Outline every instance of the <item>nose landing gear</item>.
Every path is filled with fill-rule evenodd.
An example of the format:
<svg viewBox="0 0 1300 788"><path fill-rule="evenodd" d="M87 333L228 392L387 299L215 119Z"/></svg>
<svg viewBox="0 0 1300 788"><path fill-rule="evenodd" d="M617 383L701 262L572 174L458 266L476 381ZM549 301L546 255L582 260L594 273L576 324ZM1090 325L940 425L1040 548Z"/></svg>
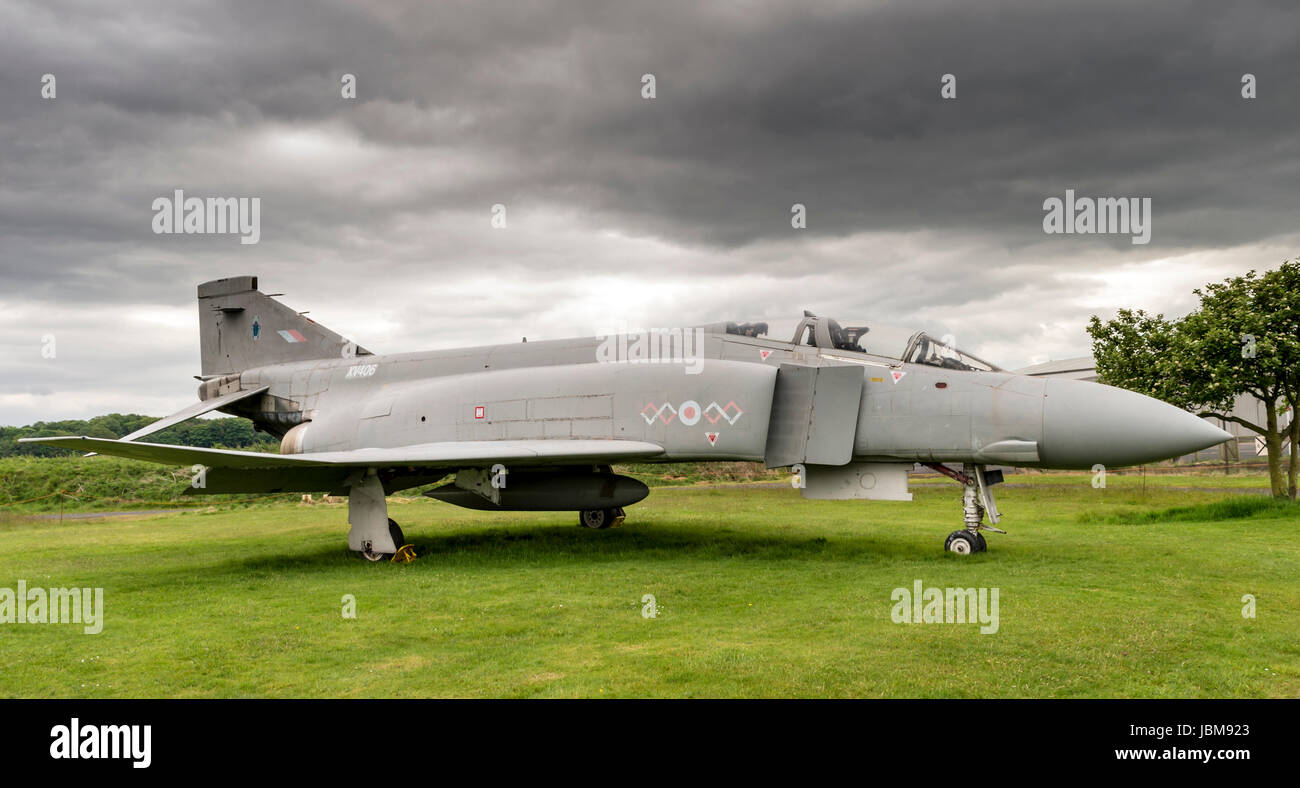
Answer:
<svg viewBox="0 0 1300 788"><path fill-rule="evenodd" d="M987 543L982 534L964 529L950 533L945 541L945 550L962 555L967 555L978 552L983 552L987 550Z"/></svg>
<svg viewBox="0 0 1300 788"><path fill-rule="evenodd" d="M944 545L946 551L964 555L987 551L987 543L981 531L990 531L1005 534L1005 531L994 526L1000 519L991 488L993 484L1002 482L1001 470L986 471L984 466L963 463L960 472L941 463L923 463L927 466L963 484L963 511L965 527L948 535ZM983 520L986 513L991 524L984 524Z"/></svg>

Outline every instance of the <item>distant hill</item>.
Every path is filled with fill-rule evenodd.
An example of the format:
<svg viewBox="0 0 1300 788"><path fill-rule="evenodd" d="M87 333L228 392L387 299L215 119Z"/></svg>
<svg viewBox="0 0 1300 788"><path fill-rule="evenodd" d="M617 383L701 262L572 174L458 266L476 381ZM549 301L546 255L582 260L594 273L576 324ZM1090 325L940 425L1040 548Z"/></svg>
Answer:
<svg viewBox="0 0 1300 788"><path fill-rule="evenodd" d="M116 439L157 421L157 417L114 413L83 420L42 422L20 427L0 427L0 457L28 456L33 457L67 456L82 453L38 444L18 444L18 438L74 435ZM273 450L279 447L279 439L264 433L255 432L251 421L243 418L226 417L211 419L194 419L171 427L147 437L148 442L199 447L214 447L256 450Z"/></svg>

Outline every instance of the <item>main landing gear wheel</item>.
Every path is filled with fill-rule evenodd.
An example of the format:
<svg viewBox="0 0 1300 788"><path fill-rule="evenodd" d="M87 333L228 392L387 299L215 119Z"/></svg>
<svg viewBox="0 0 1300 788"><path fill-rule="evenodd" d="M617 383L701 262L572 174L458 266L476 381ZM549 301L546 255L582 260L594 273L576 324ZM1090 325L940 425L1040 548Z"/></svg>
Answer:
<svg viewBox="0 0 1300 788"><path fill-rule="evenodd" d="M404 543L404 535L400 527L393 519L389 518L388 521L389 532L394 544L400 553ZM374 552L368 549L361 551L353 551L357 556L369 561L374 562L389 560L393 559L394 553L384 553Z"/></svg>
<svg viewBox="0 0 1300 788"><path fill-rule="evenodd" d="M585 510L579 511L579 525L593 529L605 529L618 527L622 525L625 519L625 511L621 508Z"/></svg>
<svg viewBox="0 0 1300 788"><path fill-rule="evenodd" d="M945 542L945 550L962 555L966 555L987 551L987 544L982 534L970 532L967 528L950 533Z"/></svg>

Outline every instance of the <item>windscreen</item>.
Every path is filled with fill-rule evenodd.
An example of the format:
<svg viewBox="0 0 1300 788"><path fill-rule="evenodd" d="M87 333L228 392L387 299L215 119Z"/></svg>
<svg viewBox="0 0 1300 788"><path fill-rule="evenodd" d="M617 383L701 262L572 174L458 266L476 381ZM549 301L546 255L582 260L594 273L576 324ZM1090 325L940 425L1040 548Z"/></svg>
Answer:
<svg viewBox="0 0 1300 788"><path fill-rule="evenodd" d="M972 371L1001 371L999 367L984 361L924 332L919 332L910 340L903 358L905 362L929 365L949 369Z"/></svg>

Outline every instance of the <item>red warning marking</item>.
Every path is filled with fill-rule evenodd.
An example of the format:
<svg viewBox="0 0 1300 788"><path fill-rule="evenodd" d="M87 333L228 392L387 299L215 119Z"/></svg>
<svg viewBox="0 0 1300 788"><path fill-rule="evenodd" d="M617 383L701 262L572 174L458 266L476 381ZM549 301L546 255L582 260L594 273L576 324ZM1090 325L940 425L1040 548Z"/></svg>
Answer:
<svg viewBox="0 0 1300 788"><path fill-rule="evenodd" d="M719 432L706 432L705 434L711 445L716 445L719 436Z"/></svg>
<svg viewBox="0 0 1300 788"><path fill-rule="evenodd" d="M474 409L474 419L481 419L485 418L485 406L476 406Z"/></svg>
<svg viewBox="0 0 1300 788"><path fill-rule="evenodd" d="M894 383L897 383L906 373L905 371L897 370L892 370L891 375Z"/></svg>
<svg viewBox="0 0 1300 788"><path fill-rule="evenodd" d="M760 356L762 360L766 360L771 354L773 350L767 349L761 349L760 352Z"/></svg>

